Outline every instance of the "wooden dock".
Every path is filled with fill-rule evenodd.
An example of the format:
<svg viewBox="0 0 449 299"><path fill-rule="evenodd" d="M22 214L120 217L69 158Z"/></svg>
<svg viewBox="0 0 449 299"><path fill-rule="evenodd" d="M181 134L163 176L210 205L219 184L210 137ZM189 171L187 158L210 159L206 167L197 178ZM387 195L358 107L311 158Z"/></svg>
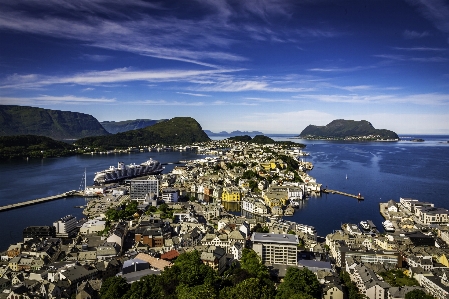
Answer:
<svg viewBox="0 0 449 299"><path fill-rule="evenodd" d="M64 193L48 197L37 199L32 200L8 205L0 207L0 212L6 211L14 209L23 207L37 204L51 201L71 196L82 196L83 192L72 190L73 191L64 192Z"/></svg>
<svg viewBox="0 0 449 299"><path fill-rule="evenodd" d="M322 192L326 193L337 194L346 196L358 199L359 200L364 200L364 197L359 194L357 195L350 194L348 193L335 190L327 189L323 189Z"/></svg>

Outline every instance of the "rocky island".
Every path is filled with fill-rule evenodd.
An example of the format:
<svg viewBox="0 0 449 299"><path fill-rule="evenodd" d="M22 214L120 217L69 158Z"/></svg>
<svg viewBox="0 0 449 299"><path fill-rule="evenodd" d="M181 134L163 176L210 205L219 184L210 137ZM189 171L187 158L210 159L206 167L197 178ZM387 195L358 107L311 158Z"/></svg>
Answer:
<svg viewBox="0 0 449 299"><path fill-rule="evenodd" d="M299 137L306 139L315 139L338 140L358 140L362 141L385 140L399 140L399 136L393 131L384 129L375 129L370 122L363 120L359 121L338 119L333 121L325 126L321 126L309 125L300 133Z"/></svg>

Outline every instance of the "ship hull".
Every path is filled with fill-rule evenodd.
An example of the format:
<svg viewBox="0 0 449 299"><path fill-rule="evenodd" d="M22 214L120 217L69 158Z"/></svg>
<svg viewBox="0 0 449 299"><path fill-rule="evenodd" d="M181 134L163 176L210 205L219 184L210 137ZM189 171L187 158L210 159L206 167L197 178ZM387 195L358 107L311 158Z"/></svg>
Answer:
<svg viewBox="0 0 449 299"><path fill-rule="evenodd" d="M94 185L99 185L116 182L137 177L151 175L156 175L161 173L165 168L157 161L151 159L139 165L134 164L126 165L122 162L119 162L117 167L110 166L110 168L96 173L94 179Z"/></svg>

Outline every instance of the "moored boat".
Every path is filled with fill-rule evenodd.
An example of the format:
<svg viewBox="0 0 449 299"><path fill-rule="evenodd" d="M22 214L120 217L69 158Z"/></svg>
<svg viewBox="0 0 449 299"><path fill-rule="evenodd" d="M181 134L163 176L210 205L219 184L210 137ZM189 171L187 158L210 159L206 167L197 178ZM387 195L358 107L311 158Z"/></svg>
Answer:
<svg viewBox="0 0 449 299"><path fill-rule="evenodd" d="M360 227L364 230L370 230L370 227L368 223L366 222L368 221L361 221L360 223Z"/></svg>
<svg viewBox="0 0 449 299"><path fill-rule="evenodd" d="M385 231L390 232L394 232L395 230L393 223L389 220L384 220L386 221L382 222L383 228L384 226Z"/></svg>

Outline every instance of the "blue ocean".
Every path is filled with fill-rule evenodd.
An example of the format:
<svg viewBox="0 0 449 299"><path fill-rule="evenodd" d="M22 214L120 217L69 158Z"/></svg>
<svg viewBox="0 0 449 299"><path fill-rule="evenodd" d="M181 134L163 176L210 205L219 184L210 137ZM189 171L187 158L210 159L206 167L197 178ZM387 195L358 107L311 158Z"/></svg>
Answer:
<svg viewBox="0 0 449 299"><path fill-rule="evenodd" d="M449 186L449 136L421 136L415 135L401 136L402 140L397 142L360 142L314 141L298 139L291 139L294 135L268 135L276 140L287 140L306 144L305 151L311 154L303 159L314 163L314 169L309 173L324 187L353 194L361 194L366 199L362 201L352 198L334 194L324 194L307 198L292 217L284 217L286 219L314 226L321 237L340 228L341 224L349 222L354 223L369 219L380 227L382 219L379 213L379 203L392 199L398 202L400 197L409 197L432 202L437 206L449 209L449 203L446 192ZM0 206L48 196L79 188L83 181L84 170L86 169L88 184L92 184L94 173L122 161L126 163L141 163L151 158L165 163L198 158L196 154L189 152L148 152L134 154L88 155L60 158L0 161ZM23 227L34 225L52 225L53 221L68 214L82 217L81 209L74 207L85 204L85 198L69 198L0 213L1 224L0 235L0 250L5 250L9 244L21 241ZM169 171L175 166L167 164L165 173ZM412 142L419 137L425 142Z"/></svg>

